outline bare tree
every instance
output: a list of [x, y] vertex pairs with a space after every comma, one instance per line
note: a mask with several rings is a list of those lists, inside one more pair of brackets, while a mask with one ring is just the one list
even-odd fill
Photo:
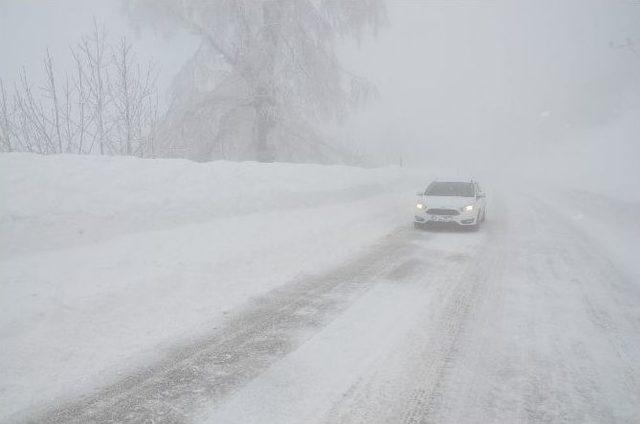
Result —
[[85, 105], [90, 108], [90, 115], [95, 125], [92, 141], [89, 152], [93, 150], [93, 146], [97, 141], [100, 155], [105, 154], [111, 147], [106, 124], [107, 117], [106, 112], [108, 104], [107, 88], [109, 83], [108, 74], [108, 64], [106, 58], [106, 35], [104, 27], [99, 27], [95, 18], [93, 33], [89, 36], [83, 36], [74, 54], [77, 63], [83, 63], [78, 68], [86, 90]]
[[64, 138], [66, 141], [65, 153], [71, 152], [74, 139], [75, 139], [75, 126], [73, 120], [73, 107], [71, 85], [68, 74], [65, 75], [64, 96], [63, 123]]
[[121, 143], [120, 154], [144, 156], [146, 142], [144, 135], [150, 119], [157, 119], [157, 115], [153, 110], [149, 109], [150, 105], [149, 101], [153, 96], [156, 83], [152, 64], [148, 65], [146, 69], [142, 70], [139, 64], [134, 64], [134, 58], [132, 52], [132, 45], [123, 37], [113, 53], [113, 63], [115, 67], [115, 73], [110, 92], [115, 109], [118, 134], [117, 138]]
[[77, 148], [75, 149], [76, 153], [81, 154], [83, 153], [84, 142], [88, 131], [88, 127], [91, 123], [91, 117], [87, 115], [87, 93], [88, 89], [87, 84], [85, 81], [85, 73], [83, 60], [77, 52], [73, 49], [71, 49], [71, 53], [74, 59], [75, 69], [75, 75], [73, 79], [73, 89], [75, 94], [77, 109], [77, 115], [74, 121], [75, 132], [77, 135]]
[[28, 151], [35, 151], [42, 154], [47, 153], [55, 153], [56, 149], [51, 129], [50, 123], [45, 112], [44, 113], [42, 102], [35, 97], [24, 66], [21, 70], [19, 83], [16, 85], [14, 98], [17, 112], [20, 117], [21, 127], [21, 131], [24, 143]]
[[132, 45], [124, 39], [114, 48], [107, 42], [105, 32], [94, 20], [94, 29], [91, 35], [82, 37], [78, 45], [71, 49], [74, 62], [73, 74], [58, 74], [49, 50], [45, 52], [43, 63], [45, 81], [36, 92], [23, 67], [13, 90], [13, 97], [9, 98], [4, 85], [0, 80], [0, 148], [4, 151], [25, 151], [43, 154], [70, 152], [81, 154], [122, 154], [143, 156], [150, 151], [156, 154], [155, 144], [159, 114], [156, 75], [151, 64], [143, 68], [135, 59]]
[[146, 143], [144, 143], [142, 156], [147, 156], [153, 158], [157, 157], [157, 149], [156, 145], [157, 141], [157, 131], [159, 119], [159, 97], [157, 89], [154, 94], [148, 97], [147, 102], [147, 130]]
[[135, 97], [131, 71], [131, 46], [124, 37], [120, 43], [116, 52], [114, 55], [113, 60], [118, 72], [114, 91], [114, 99], [117, 110], [118, 108], [119, 119], [122, 131], [122, 139], [125, 150], [125, 154], [130, 155], [132, 151], [132, 144], [134, 136], [134, 105], [136, 101]]
[[58, 153], [63, 153], [60, 114], [60, 108], [53, 64], [49, 49], [46, 49], [46, 53], [44, 61], [44, 66], [46, 74], [46, 84], [43, 88], [45, 95], [50, 101], [50, 112], [43, 114], [43, 118], [52, 128], [53, 137], [55, 137], [55, 143], [54, 147]]
[[12, 140], [9, 112], [7, 100], [7, 94], [5, 89], [4, 84], [2, 79], [0, 79], [0, 148], [5, 152], [10, 152], [14, 150], [11, 140]]

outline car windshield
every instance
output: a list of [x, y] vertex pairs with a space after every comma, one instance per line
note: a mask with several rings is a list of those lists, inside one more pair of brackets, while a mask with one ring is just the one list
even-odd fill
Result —
[[470, 197], [474, 197], [475, 193], [474, 190], [473, 183], [461, 182], [432, 182], [428, 187], [425, 194], [429, 196], [451, 196]]

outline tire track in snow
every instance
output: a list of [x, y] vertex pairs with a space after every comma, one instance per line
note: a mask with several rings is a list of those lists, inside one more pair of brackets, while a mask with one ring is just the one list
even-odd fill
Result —
[[497, 246], [491, 244], [495, 241], [495, 234], [492, 234], [491, 242], [486, 243], [484, 248], [453, 281], [454, 285], [442, 311], [434, 334], [430, 336], [428, 345], [421, 356], [422, 360], [416, 364], [415, 372], [416, 378], [421, 384], [407, 399], [402, 408], [405, 412], [400, 422], [408, 424], [423, 424], [440, 422], [435, 417], [441, 406], [445, 392], [445, 383], [451, 369], [457, 365], [460, 351], [465, 350], [467, 325], [474, 312], [482, 302], [492, 279], [497, 278], [502, 269], [502, 258]]
[[[638, 349], [638, 315], [625, 317], [633, 300], [637, 300], [634, 289], [624, 282], [624, 277], [612, 264], [599, 245], [588, 239], [587, 235], [553, 213], [557, 207], [535, 197], [513, 198], [509, 239], [505, 245], [503, 278], [488, 280], [488, 291], [479, 300], [484, 301], [472, 311], [479, 319], [471, 319], [467, 328], [469, 338], [464, 338], [453, 373], [445, 376], [444, 395], [422, 422], [451, 423], [484, 422], [572, 423], [593, 422], [637, 422], [640, 390], [637, 385], [638, 365], [628, 353]], [[631, 300], [623, 298], [615, 298], [625, 292]]]
[[[426, 423], [442, 395], [442, 383], [450, 369], [455, 363], [465, 332], [466, 323], [483, 295], [490, 273], [489, 268], [500, 269], [499, 259], [488, 246], [493, 238], [491, 229], [485, 228], [478, 234], [461, 234], [463, 242], [474, 242], [471, 250], [462, 249], [462, 245], [457, 245], [459, 251], [443, 255], [431, 239], [424, 240], [424, 245], [418, 247], [417, 253], [423, 257], [434, 258], [421, 275], [419, 284], [425, 285], [423, 313], [416, 317], [417, 327], [410, 330], [402, 344], [389, 354], [380, 356], [369, 374], [358, 378], [335, 404], [322, 422], [329, 423]], [[459, 236], [454, 232], [441, 234], [434, 242], [446, 241], [445, 246]]]
[[35, 415], [14, 421], [36, 423], [119, 423], [128, 422], [179, 423], [186, 422], [195, 410], [204, 406], [210, 408], [234, 390], [258, 375], [271, 364], [293, 350], [345, 309], [369, 288], [376, 276], [391, 272], [406, 273], [411, 266], [404, 263], [410, 252], [412, 239], [417, 235], [407, 227], [401, 227], [384, 238], [367, 253], [323, 275], [301, 278], [252, 301], [248, 306], [235, 314], [214, 334], [187, 346], [177, 347], [161, 362], [137, 371], [103, 390], [80, 399], [64, 403]]
[[[486, 250], [473, 255], [461, 272], [449, 266], [425, 272], [424, 279], [439, 288], [434, 295], [440, 303], [431, 302], [431, 311], [415, 318], [423, 327], [412, 335], [414, 340], [397, 346], [397, 350], [381, 357], [368, 374], [356, 380], [337, 402], [324, 423], [379, 423], [400, 422], [416, 424], [436, 423], [505, 422], [549, 423], [618, 422], [625, 423], [640, 422], [640, 364], [635, 358], [640, 350], [640, 323], [637, 306], [640, 302], [638, 287], [617, 268], [600, 246], [572, 222], [555, 213], [557, 206], [525, 193], [511, 196], [509, 205], [496, 205], [501, 215], [488, 222]], [[431, 246], [442, 240], [430, 240]]]
[[[640, 348], [640, 315], [628, 312], [635, 310], [640, 302], [640, 292], [638, 285], [628, 279], [624, 273], [619, 270], [609, 258], [606, 252], [571, 220], [567, 217], [561, 217], [556, 224], [563, 230], [562, 258], [567, 268], [564, 275], [565, 279], [571, 283], [582, 301], [585, 312], [593, 327], [612, 349], [618, 360], [618, 366], [624, 370], [620, 374], [627, 393], [632, 394], [636, 403], [640, 406], [640, 367], [637, 358]], [[585, 358], [590, 361], [592, 371], [599, 368], [585, 351]], [[595, 401], [598, 393], [597, 386], [594, 382], [595, 392], [592, 400]], [[608, 419], [613, 420], [613, 411], [609, 411]], [[538, 199], [540, 203], [549, 206], [548, 202]], [[635, 418], [640, 418], [638, 411]]]
[[[493, 280], [478, 312], [481, 320], [472, 320], [468, 329], [470, 338], [458, 359], [459, 365], [447, 379], [442, 406], [427, 422], [449, 423], [484, 422], [574, 423], [591, 422], [633, 422], [637, 416], [638, 388], [625, 382], [639, 370], [627, 367], [633, 364], [632, 359], [619, 356], [611, 346], [621, 342], [633, 344], [633, 340], [638, 340], [638, 328], [624, 318], [625, 307], [615, 300], [616, 291], [612, 288], [623, 284], [599, 245], [587, 239], [584, 233], [551, 212], [558, 208], [534, 197], [521, 202], [513, 198], [517, 213], [510, 215], [512, 219], [510, 247], [507, 253], [503, 280]], [[594, 305], [599, 319], [593, 320], [590, 303]], [[633, 299], [633, 289], [622, 290]]]

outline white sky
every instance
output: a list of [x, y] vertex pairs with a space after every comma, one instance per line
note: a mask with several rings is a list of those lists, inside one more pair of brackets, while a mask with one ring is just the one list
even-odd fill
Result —
[[93, 17], [106, 28], [109, 39], [115, 42], [124, 35], [132, 41], [138, 57], [142, 60], [151, 60], [158, 69], [160, 82], [163, 87], [168, 87], [172, 78], [182, 65], [191, 55], [197, 44], [195, 38], [187, 34], [174, 34], [170, 37], [154, 32], [146, 25], [141, 25], [136, 30], [124, 12], [123, 3], [119, 0], [0, 0], [0, 77], [7, 81], [13, 81], [23, 65], [35, 81], [41, 74], [43, 52], [47, 47], [51, 50], [55, 65], [61, 70], [71, 67], [72, 59], [69, 53], [69, 46], [76, 44], [82, 34], [90, 33], [93, 27]]
[[[640, 0], [540, 0], [434, 1], [387, 0], [391, 25], [381, 31], [376, 39], [368, 38], [360, 46], [350, 45], [340, 50], [346, 66], [376, 83], [381, 97], [352, 121], [350, 135], [369, 150], [410, 159], [462, 155], [469, 161], [499, 156], [534, 155], [568, 137], [607, 124], [633, 107], [640, 108], [640, 58], [628, 50], [610, 47], [633, 39], [640, 54]], [[106, 23], [112, 36], [130, 33], [142, 58], [152, 57], [161, 69], [161, 82], [165, 87], [196, 46], [196, 41], [185, 33], [166, 38], [147, 29], [135, 35], [122, 12], [120, 0], [0, 0], [0, 77], [10, 81], [23, 63], [29, 72], [38, 74], [43, 50], [49, 45], [60, 68], [69, 60], [68, 47], [90, 28], [92, 15]]]
[[628, 38], [635, 39], [640, 54], [640, 2], [608, 0], [512, 0], [508, 1], [392, 1], [390, 9], [391, 26], [374, 41], [366, 42], [361, 49], [351, 49], [347, 57], [352, 66], [375, 81], [381, 92], [381, 100], [363, 115], [356, 134], [366, 134], [366, 139], [378, 139], [380, 144], [398, 143], [405, 146], [404, 156], [438, 155], [446, 151], [457, 155], [456, 144], [462, 152], [519, 153], [530, 154], [573, 133], [604, 124], [630, 107], [640, 107], [640, 58], [627, 50], [611, 48], [610, 43], [621, 44]]

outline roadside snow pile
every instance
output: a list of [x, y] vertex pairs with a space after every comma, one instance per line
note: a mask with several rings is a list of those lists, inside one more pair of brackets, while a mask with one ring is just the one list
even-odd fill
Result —
[[590, 237], [592, 245], [600, 247], [606, 251], [607, 255], [624, 274], [627, 279], [635, 283], [640, 290], [640, 265], [637, 259], [638, 255], [637, 248], [640, 244], [640, 223], [638, 219], [640, 212], [640, 202], [631, 197], [622, 199], [581, 190], [550, 191], [548, 198], [552, 198], [553, 204], [561, 213], [569, 218], [573, 224], [581, 230], [586, 237]]
[[559, 188], [585, 190], [611, 197], [632, 201], [640, 202], [640, 191], [637, 186], [640, 179], [640, 169], [637, 164], [640, 153], [640, 144], [638, 140], [640, 132], [640, 110], [630, 110], [608, 123], [589, 131], [575, 134], [570, 138], [552, 146], [544, 160], [536, 160], [526, 169], [525, 173]]
[[116, 376], [149, 362], [180, 341], [211, 331], [227, 311], [300, 275], [316, 273], [349, 259], [401, 224], [410, 225], [414, 187], [422, 183], [399, 168], [362, 169], [339, 166], [215, 162], [202, 164], [179, 160], [145, 160], [126, 158], [0, 154], [0, 230], [2, 239], [0, 257], [0, 421], [65, 396], [75, 396], [114, 380]]
[[0, 154], [1, 181], [0, 196], [4, 199], [0, 211], [0, 226], [3, 236], [0, 258], [37, 250], [45, 250], [104, 240], [122, 234], [157, 229], [164, 229], [219, 218], [306, 207], [315, 207], [370, 197], [385, 193], [400, 181], [399, 170], [394, 168], [365, 169], [342, 166], [245, 163], [232, 162], [196, 163], [183, 160], [142, 160], [134, 158], [62, 155], [56, 156], [38, 156], [26, 154]]

